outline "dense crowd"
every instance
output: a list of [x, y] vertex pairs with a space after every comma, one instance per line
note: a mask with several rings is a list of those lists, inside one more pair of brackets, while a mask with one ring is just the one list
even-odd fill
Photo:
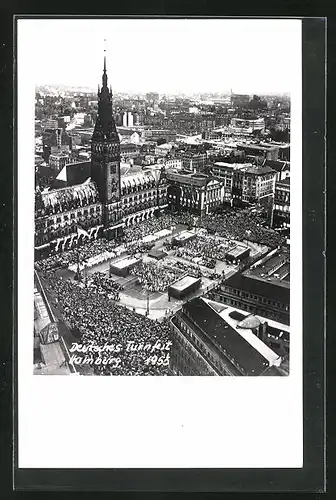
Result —
[[[129, 253], [148, 252], [154, 244], [142, 242], [142, 238], [164, 229], [169, 229], [179, 224], [185, 224], [189, 225], [194, 223], [214, 236], [213, 241], [210, 237], [199, 238], [188, 244], [179, 251], [183, 257], [192, 260], [199, 257], [203, 258], [203, 264], [211, 268], [215, 259], [224, 260], [226, 248], [218, 237], [225, 238], [230, 246], [230, 240], [242, 241], [247, 240], [271, 247], [279, 246], [285, 242], [285, 237], [277, 232], [266, 227], [265, 220], [260, 213], [253, 213], [250, 209], [234, 210], [229, 209], [222, 212], [195, 218], [187, 213], [178, 214], [174, 213], [165, 214], [157, 218], [155, 217], [130, 228], [125, 228], [123, 237], [119, 241], [115, 240], [110, 241], [102, 239], [88, 241], [78, 247], [58, 253], [36, 263], [36, 268], [40, 270], [46, 270], [58, 267], [66, 267], [78, 261], [82, 262], [104, 253], [111, 252], [124, 241]], [[165, 243], [167, 251], [171, 249], [171, 245], [168, 241]]]
[[123, 241], [126, 243], [134, 242], [135, 241], [140, 240], [146, 236], [160, 231], [164, 229], [170, 229], [175, 223], [176, 225], [175, 218], [170, 214], [164, 214], [159, 217], [154, 217], [151, 219], [144, 221], [137, 225], [124, 229]]
[[200, 265], [213, 269], [216, 265], [216, 260], [224, 261], [227, 251], [236, 244], [230, 240], [224, 240], [218, 236], [214, 236], [203, 234], [185, 244], [184, 246], [179, 248], [175, 251], [175, 255], [184, 259], [196, 262]]
[[[70, 328], [79, 330], [81, 336], [79, 342], [85, 346], [121, 345], [122, 347], [120, 351], [110, 355], [120, 359], [119, 364], [92, 364], [95, 373], [103, 375], [171, 375], [168, 366], [148, 363], [149, 356], [160, 355], [169, 351], [156, 350], [152, 352], [142, 350], [126, 351], [127, 343], [133, 341], [137, 345], [141, 343], [155, 345], [156, 342], [165, 343], [170, 340], [169, 324], [167, 319], [160, 323], [118, 305], [111, 301], [106, 294], [99, 294], [89, 287], [82, 287], [75, 283], [58, 277], [51, 271], [44, 283], [46, 289], [50, 294], [52, 302], [56, 302], [66, 323]], [[100, 355], [96, 351], [89, 354], [95, 359]]]
[[61, 253], [50, 256], [43, 260], [36, 262], [35, 267], [39, 270], [47, 270], [59, 267], [67, 267], [71, 264], [75, 264], [78, 260], [81, 262], [97, 256], [98, 255], [105, 252], [111, 252], [120, 244], [115, 240], [109, 241], [105, 239], [98, 239], [96, 240], [91, 240], [78, 247], [74, 247], [73, 249], [66, 250]]
[[187, 263], [171, 259], [171, 263], [174, 267], [180, 270], [184, 273], [188, 273], [188, 275], [192, 276], [197, 278], [202, 277], [202, 272], [198, 264]]
[[201, 224], [203, 228], [207, 229], [210, 233], [218, 235], [228, 239], [232, 239], [240, 241], [246, 240], [270, 247], [275, 247], [285, 243], [285, 237], [272, 229], [266, 227], [265, 219], [260, 214], [254, 213], [247, 209], [236, 211], [230, 211], [203, 216]]
[[122, 285], [115, 281], [104, 273], [100, 272], [96, 272], [91, 274], [87, 282], [87, 286], [91, 287], [98, 293], [103, 293], [108, 294], [109, 298], [115, 301], [119, 301], [120, 299], [119, 292], [125, 288]]
[[177, 269], [160, 262], [159, 263], [149, 262], [143, 262], [141, 261], [134, 266], [131, 270], [130, 273], [137, 277], [139, 281], [142, 285], [144, 289], [154, 292], [159, 291], [165, 291], [167, 287], [177, 280], [181, 275], [181, 271]]
[[133, 255], [137, 253], [144, 253], [148, 252], [152, 247], [153, 249], [154, 244], [152, 243], [143, 242], [142, 240], [134, 240], [129, 242], [125, 244], [128, 253], [132, 255]]

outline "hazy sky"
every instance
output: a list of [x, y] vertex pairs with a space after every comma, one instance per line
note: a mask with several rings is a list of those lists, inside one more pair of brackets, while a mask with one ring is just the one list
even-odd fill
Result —
[[290, 92], [295, 67], [297, 66], [300, 47], [301, 22], [297, 20], [277, 20], [167, 19], [115, 19], [109, 20], [25, 19], [18, 22], [18, 43], [30, 43], [31, 69], [34, 73], [36, 84], [59, 84], [97, 88], [101, 80], [103, 61], [104, 38], [106, 38], [107, 67], [109, 82], [115, 92], [143, 92], [156, 91], [163, 93], [223, 92], [232, 90], [236, 93], [261, 93]]

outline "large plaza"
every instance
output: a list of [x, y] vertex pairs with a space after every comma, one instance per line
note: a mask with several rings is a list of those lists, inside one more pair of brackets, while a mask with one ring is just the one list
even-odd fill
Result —
[[[231, 258], [236, 249], [237, 260], [240, 254], [254, 258], [267, 253], [268, 247], [247, 241], [242, 242], [211, 235], [203, 228], [189, 228], [185, 225], [180, 224], [167, 229], [152, 233], [118, 246], [111, 252], [101, 252], [87, 260], [81, 259], [58, 271], [58, 275], [65, 279], [73, 281], [78, 287], [88, 287], [105, 294], [119, 305], [129, 308], [152, 319], [161, 319], [174, 313], [181, 307], [184, 301], [206, 293], [217, 286], [221, 280], [226, 279], [238, 270], [240, 262]], [[200, 278], [200, 287], [180, 299], [168, 294], [169, 287], [186, 276]], [[193, 237], [185, 238], [186, 234]]]

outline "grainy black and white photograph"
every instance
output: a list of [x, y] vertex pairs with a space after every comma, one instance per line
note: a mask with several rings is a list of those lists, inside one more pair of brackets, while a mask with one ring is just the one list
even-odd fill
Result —
[[36, 58], [40, 61], [35, 76], [34, 131], [35, 161], [34, 166], [34, 279], [33, 370], [35, 375], [186, 376], [287, 376], [290, 370], [290, 236], [291, 96], [287, 76], [285, 23], [282, 39], [270, 38], [272, 22], [217, 20], [218, 30], [201, 37], [202, 20], [113, 19], [104, 21], [87, 21], [74, 32], [70, 49], [68, 20], [52, 21], [59, 31], [46, 29]]
[[[46, 17], [18, 19], [16, 60], [17, 90], [17, 200], [18, 206], [17, 333], [19, 468], [67, 469], [208, 468], [301, 468], [303, 463], [302, 400], [302, 96], [301, 21], [295, 19], [134, 17]], [[48, 445], [42, 454], [35, 442], [43, 420], [49, 426]], [[274, 441], [275, 420], [286, 430], [280, 441]], [[76, 426], [69, 425], [69, 415]], [[160, 436], [160, 450], [155, 448]]]

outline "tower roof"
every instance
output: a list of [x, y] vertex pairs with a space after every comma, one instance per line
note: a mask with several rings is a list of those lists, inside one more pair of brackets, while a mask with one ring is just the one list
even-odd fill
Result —
[[94, 129], [92, 140], [96, 142], [115, 142], [119, 143], [119, 138], [113, 116], [112, 109], [112, 90], [108, 88], [108, 80], [106, 68], [106, 56], [104, 52], [104, 63], [102, 79], [102, 86], [98, 93], [98, 113], [96, 123]]

